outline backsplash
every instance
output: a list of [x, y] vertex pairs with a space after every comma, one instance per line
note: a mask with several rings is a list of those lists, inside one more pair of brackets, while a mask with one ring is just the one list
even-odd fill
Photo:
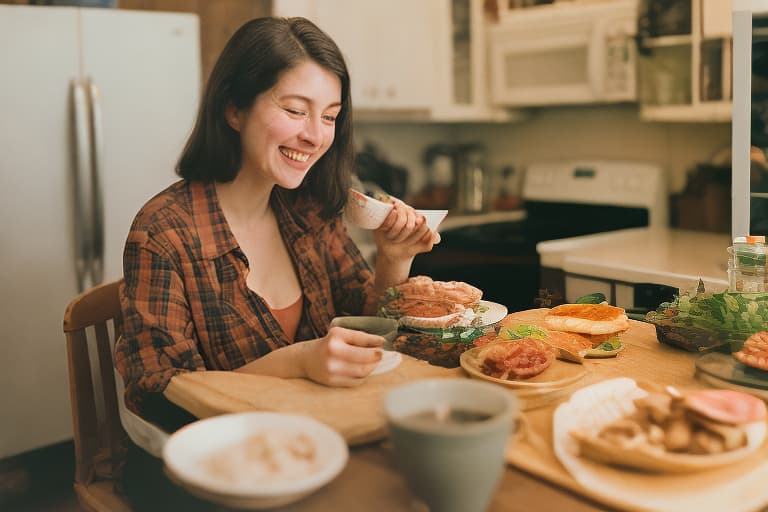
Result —
[[422, 156], [425, 147], [434, 143], [481, 142], [487, 146], [487, 169], [493, 173], [507, 166], [524, 167], [528, 162], [555, 159], [601, 158], [645, 161], [659, 164], [668, 171], [669, 192], [679, 192], [685, 187], [686, 173], [698, 163], [708, 161], [714, 153], [730, 145], [731, 133], [730, 123], [658, 123], [640, 121], [635, 106], [611, 106], [607, 107], [573, 107], [540, 109], [528, 121], [512, 124], [441, 124], [419, 123], [357, 123], [355, 136], [359, 148], [365, 142], [373, 142], [392, 163], [403, 166], [409, 170], [408, 191], [412, 194], [421, 189], [425, 182], [425, 169]]

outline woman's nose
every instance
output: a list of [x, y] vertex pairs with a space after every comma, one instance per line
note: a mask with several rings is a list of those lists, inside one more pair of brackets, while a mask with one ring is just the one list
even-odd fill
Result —
[[305, 118], [304, 128], [301, 135], [303, 140], [315, 147], [319, 146], [322, 141], [322, 123], [320, 118], [310, 117]]

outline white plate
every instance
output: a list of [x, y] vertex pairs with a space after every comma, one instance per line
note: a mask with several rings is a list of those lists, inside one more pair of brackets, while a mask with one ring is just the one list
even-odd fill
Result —
[[490, 326], [502, 320], [508, 314], [508, 308], [504, 305], [489, 301], [481, 300], [479, 302], [481, 306], [485, 306], [487, 310], [481, 314], [482, 322], [482, 326]]
[[[600, 488], [606, 491], [615, 490], [607, 476], [615, 472], [619, 474], [626, 471], [589, 460], [580, 456], [578, 442], [569, 433], [576, 430], [596, 432], [606, 425], [635, 411], [633, 400], [648, 395], [646, 391], [640, 388], [633, 379], [623, 377], [604, 381], [575, 391], [569, 401], [557, 407], [554, 415], [553, 432], [553, 442], [556, 455], [559, 460], [579, 483], [596, 491]], [[626, 463], [650, 471], [662, 473], [679, 473], [683, 474], [710, 469], [734, 463], [744, 458], [761, 446], [766, 434], [766, 422], [757, 422], [746, 426], [747, 445], [740, 449], [713, 455], [700, 455], [669, 453], [659, 454], [647, 451], [640, 454], [627, 454]], [[606, 485], [598, 485], [601, 480]]]
[[[507, 314], [508, 310], [506, 306], [494, 302], [483, 300], [478, 301], [480, 306], [484, 306], [485, 311], [479, 314], [481, 321], [479, 325], [473, 327], [456, 325], [448, 327], [422, 327], [425, 325], [434, 324], [435, 319], [427, 317], [401, 316], [399, 320], [400, 325], [405, 326], [415, 331], [430, 334], [440, 334], [445, 331], [456, 331], [460, 332], [467, 329], [490, 327], [503, 319]], [[445, 317], [451, 317], [457, 314], [450, 314]]]
[[[348, 457], [347, 445], [338, 433], [326, 425], [307, 416], [267, 412], [250, 412], [222, 415], [195, 422], [180, 429], [171, 436], [163, 448], [163, 457], [168, 475], [191, 493], [225, 505], [236, 503], [246, 508], [263, 508], [296, 501], [326, 484], [338, 475], [346, 464]], [[269, 470], [273, 474], [254, 478], [241, 478], [264, 472], [265, 466], [254, 464], [255, 455], [249, 459], [239, 447], [260, 434], [266, 434], [272, 440], [304, 435], [315, 451], [310, 459], [298, 460], [279, 444], [270, 444], [269, 448], [283, 466], [282, 474]], [[219, 460], [214, 468], [210, 459], [223, 453], [230, 455]], [[244, 456], [248, 467], [243, 470]]]
[[382, 358], [378, 364], [369, 375], [370, 376], [385, 373], [394, 369], [401, 363], [402, 359], [401, 353], [389, 350], [382, 350]]

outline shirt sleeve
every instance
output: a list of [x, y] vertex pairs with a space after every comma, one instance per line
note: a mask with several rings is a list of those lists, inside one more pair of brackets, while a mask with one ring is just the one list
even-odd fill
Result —
[[329, 222], [327, 242], [329, 258], [329, 275], [332, 286], [333, 300], [336, 311], [341, 315], [351, 315], [374, 314], [378, 298], [374, 296], [374, 277], [373, 273], [354, 242], [349, 236], [341, 218], [337, 217]]
[[123, 377], [126, 389], [126, 405], [135, 412], [141, 414], [143, 397], [148, 393], [159, 393], [163, 391], [172, 377], [177, 373], [206, 369], [198, 349], [198, 345], [182, 278], [177, 266], [165, 247], [149, 238], [144, 232], [133, 232], [129, 235], [124, 254], [124, 271], [125, 281], [120, 291], [121, 306], [123, 314], [123, 331], [115, 349], [115, 365]]

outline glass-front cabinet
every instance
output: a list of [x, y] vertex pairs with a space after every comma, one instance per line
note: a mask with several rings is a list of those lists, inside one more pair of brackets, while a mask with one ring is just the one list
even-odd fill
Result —
[[733, 141], [732, 161], [733, 175], [732, 236], [755, 235], [768, 235], [768, 166], [765, 161], [768, 150], [768, 0], [734, 0], [733, 20], [734, 36], [733, 77]]
[[651, 121], [716, 122], [728, 121], [731, 117], [731, 0], [642, 0], [638, 28], [639, 80], [640, 114], [642, 119]]

